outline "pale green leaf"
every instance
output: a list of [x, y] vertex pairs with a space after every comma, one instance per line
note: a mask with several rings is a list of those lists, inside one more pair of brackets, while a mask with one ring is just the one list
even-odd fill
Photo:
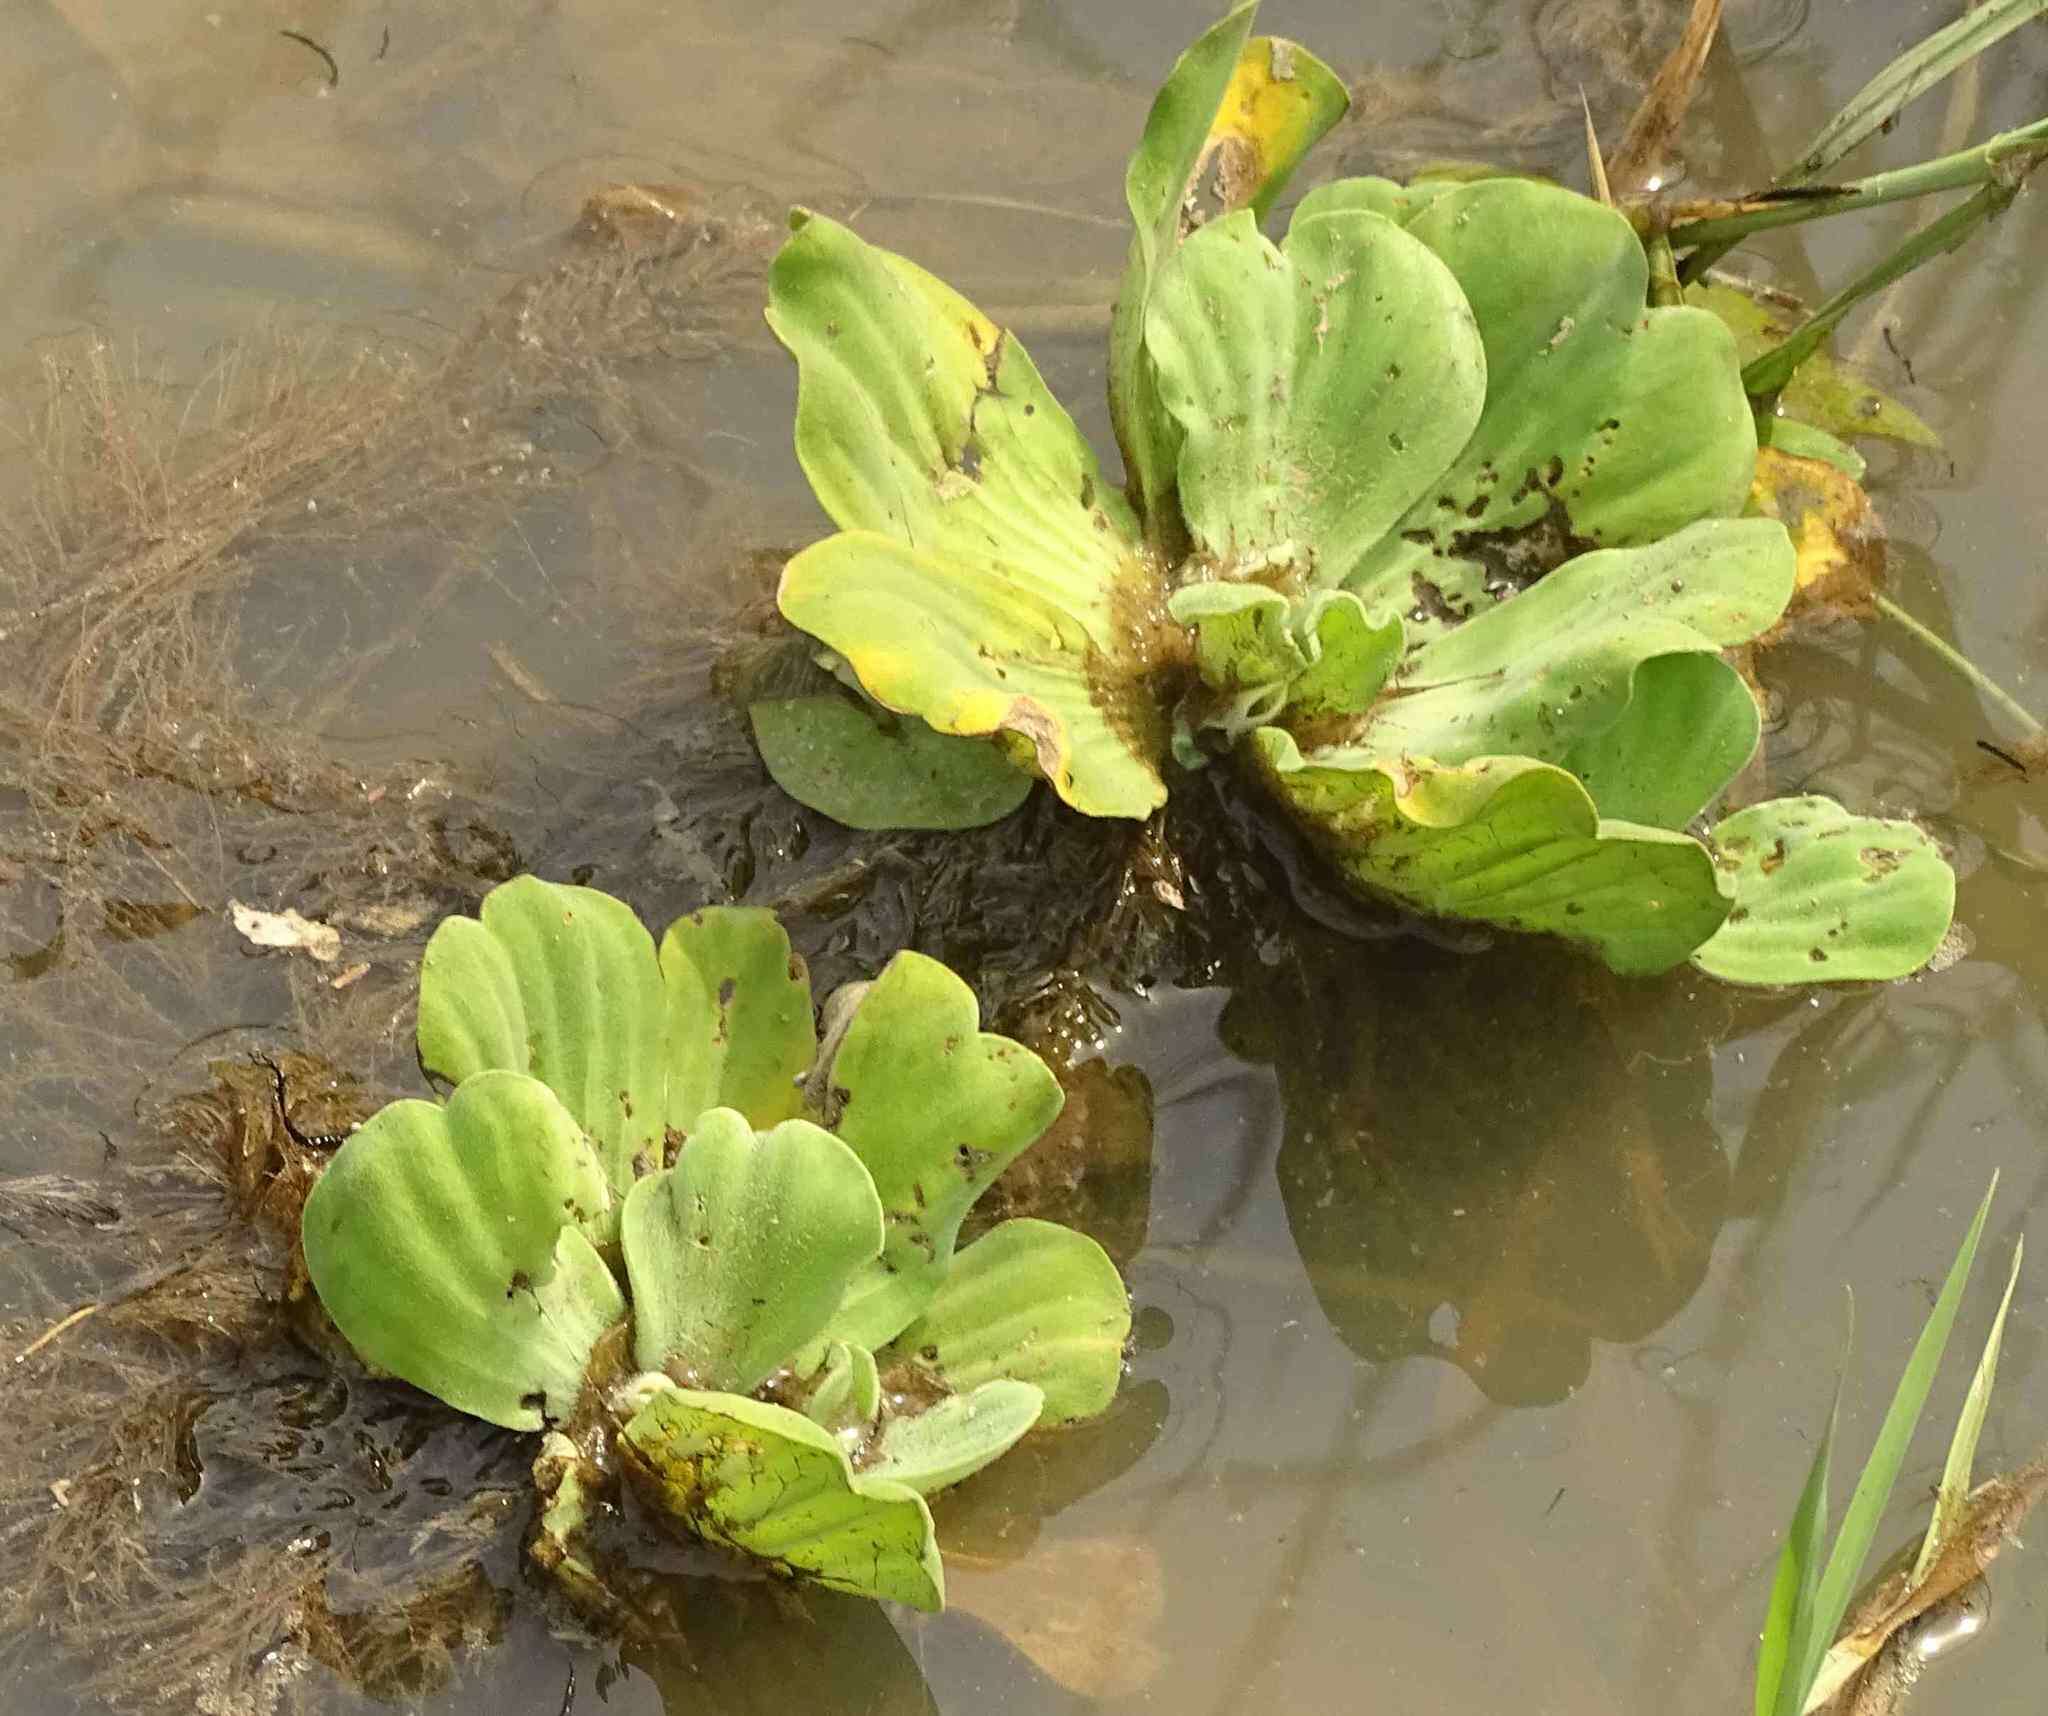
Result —
[[636, 1361], [644, 1372], [673, 1369], [699, 1387], [745, 1393], [759, 1386], [820, 1334], [857, 1273], [882, 1250], [882, 1210], [869, 1176], [850, 1148], [809, 1122], [791, 1119], [758, 1136], [738, 1112], [714, 1108], [700, 1116], [674, 1167], [641, 1179], [626, 1200], [620, 1234], [633, 1298]]
[[1308, 191], [1298, 202], [1290, 218], [1294, 222], [1304, 222], [1326, 215], [1356, 211], [1379, 215], [1404, 225], [1437, 197], [1468, 180], [1420, 178], [1406, 185], [1380, 177], [1362, 176], [1327, 182]]
[[1316, 592], [1297, 610], [1296, 625], [1311, 663], [1288, 688], [1288, 719], [1297, 720], [1361, 714], [1369, 708], [1398, 666], [1406, 635], [1398, 616], [1376, 625], [1356, 597], [1346, 590]]
[[1734, 905], [1725, 923], [1693, 956], [1700, 969], [1729, 982], [1767, 984], [1891, 979], [1909, 975], [1932, 957], [1948, 930], [1954, 907], [1955, 877], [1932, 840], [1912, 823], [1855, 816], [1830, 799], [1803, 797], [1768, 801], [1732, 815], [1714, 827], [1709, 840], [1733, 889]]
[[942, 964], [907, 950], [894, 956], [854, 1011], [832, 1063], [829, 1084], [834, 1129], [865, 1165], [879, 1194], [887, 1225], [881, 1258], [856, 1278], [830, 1326], [829, 1338], [875, 1347], [890, 1339], [924, 1309], [958, 1263], [953, 1255], [960, 1225], [972, 1203], [1058, 1115], [1064, 1099], [1057, 1079], [1038, 1057], [1012, 1040], [980, 1031], [974, 992]]
[[610, 1195], [605, 1173], [576, 1122], [548, 1087], [520, 1073], [490, 1069], [465, 1079], [445, 1107], [412, 1099], [389, 1104], [349, 1137], [314, 1186], [304, 1206], [301, 1230], [308, 1274], [325, 1310], [360, 1357], [464, 1412], [507, 1428], [533, 1430], [574, 1410], [592, 1347], [626, 1312], [625, 1301], [586, 1233], [606, 1230]]
[[1648, 974], [1671, 968], [1714, 932], [1728, 910], [1706, 850], [1697, 841], [1667, 830], [1602, 818], [1582, 783], [1564, 770], [1526, 758], [1491, 757], [1448, 768], [1422, 758], [1390, 759], [1351, 748], [1303, 752], [1286, 732], [1269, 727], [1252, 735], [1249, 755], [1269, 787], [1351, 885], [1429, 915], [1477, 920], [1524, 932], [1551, 933], [1586, 946], [1619, 973]]
[[665, 1109], [667, 1124], [687, 1136], [701, 1113], [716, 1106], [739, 1111], [753, 1127], [765, 1128], [801, 1113], [799, 1081], [815, 1054], [816, 1041], [808, 972], [773, 913], [761, 908], [712, 907], [674, 921], [664, 934], [658, 959], [665, 993], [669, 1070]]
[[[1612, 727], [1633, 704], [1654, 695], [1669, 682], [1636, 683], [1636, 669], [1654, 656], [1713, 651], [1749, 640], [1773, 624], [1791, 598], [1797, 559], [1783, 526], [1769, 519], [1719, 519], [1700, 522], [1645, 547], [1590, 553], [1568, 562], [1525, 593], [1410, 651], [1397, 673], [1398, 695], [1381, 700], [1352, 742], [1378, 754], [1422, 756], [1453, 764], [1484, 756], [1521, 756], [1560, 763], [1574, 745]], [[1702, 803], [1725, 782], [1725, 775], [1702, 795]]]
[[1144, 817], [1164, 799], [1165, 720], [1147, 669], [1163, 580], [1140, 546], [1136, 520], [1019, 343], [933, 277], [822, 217], [803, 216], [772, 267], [769, 322], [800, 364], [796, 450], [820, 502], [847, 533], [801, 553], [785, 569], [778, 598], [785, 616], [839, 653], [875, 700], [952, 735], [1019, 734], [1059, 794], [1087, 814]]
[[1094, 1241], [1070, 1228], [1028, 1218], [1003, 1222], [961, 1251], [942, 1287], [917, 1320], [876, 1356], [884, 1368], [899, 1362], [925, 1371], [937, 1386], [966, 1395], [999, 1378], [1031, 1383], [1044, 1393], [1043, 1422], [1054, 1425], [1092, 1416], [1108, 1407], [1120, 1379], [1131, 1314], [1128, 1294], [1114, 1264]]
[[457, 1083], [486, 1068], [530, 1073], [551, 1088], [596, 1146], [613, 1185], [621, 1194], [632, 1182], [635, 1158], [658, 1148], [663, 1132], [663, 1097], [666, 1081], [661, 985], [650, 935], [629, 907], [602, 892], [522, 876], [492, 889], [481, 904], [480, 921], [452, 917], [435, 930], [422, 961], [418, 1041], [423, 1066]]
[[1623, 215], [1560, 188], [1525, 180], [1499, 179], [1444, 188], [1407, 217], [1405, 230], [1437, 252], [1464, 291], [1484, 343], [1487, 396], [1480, 424], [1454, 462], [1348, 580], [1372, 611], [1400, 611], [1424, 629], [1452, 625], [1519, 591], [1579, 551], [1649, 543], [1702, 518], [1734, 516], [1744, 505], [1755, 455], [1755, 431], [1731, 336], [1715, 317], [1692, 308], [1646, 308], [1648, 266], [1640, 242]]
[[1263, 583], [1231, 579], [1194, 581], [1177, 590], [1167, 604], [1171, 617], [1195, 632], [1195, 666], [1205, 686], [1226, 693], [1273, 684], [1286, 685], [1305, 669], [1309, 661], [1291, 625], [1293, 604], [1286, 594]]
[[864, 1476], [895, 1482], [926, 1496], [958, 1483], [998, 1458], [1027, 1433], [1039, 1417], [1046, 1401], [1041, 1389], [1027, 1383], [999, 1377], [982, 1383], [970, 1392], [950, 1396], [912, 1414], [887, 1418], [863, 1464]]
[[1585, 784], [1604, 816], [1664, 828], [1680, 828], [1704, 811], [1755, 755], [1762, 719], [1756, 700], [1740, 673], [1717, 654], [1693, 653], [1652, 657], [1637, 667], [1631, 700], [1616, 723], [1572, 746], [1563, 764]]
[[1163, 802], [1164, 715], [1155, 701], [1159, 690], [1136, 661], [1106, 656], [1072, 615], [983, 572], [921, 554], [874, 532], [845, 532], [812, 546], [789, 563], [780, 586], [783, 612], [795, 623], [849, 655], [867, 692], [889, 708], [918, 715], [940, 732], [967, 735], [1015, 733], [1059, 796], [1085, 814], [1143, 818]]
[[1178, 465], [1180, 501], [1198, 556], [1227, 576], [1254, 574], [1294, 594], [1338, 585], [1451, 463], [1479, 420], [1487, 389], [1485, 356], [1457, 281], [1431, 251], [1384, 217], [1356, 210], [1292, 224], [1283, 252], [1265, 240], [1248, 210], [1207, 226], [1180, 246], [1154, 287], [1145, 335], [1163, 402], [1184, 431]]
[[1168, 531], [1178, 431], [1159, 401], [1144, 342], [1149, 297], [1159, 270], [1196, 217], [1247, 208], [1263, 219], [1309, 148], [1341, 117], [1349, 101], [1342, 83], [1326, 66], [1292, 41], [1249, 37], [1257, 0], [1234, 8], [1183, 53], [1156, 96], [1125, 177], [1126, 202], [1135, 228], [1132, 247], [1112, 317], [1109, 389], [1113, 424], [1137, 498], [1158, 542]]
[[823, 1365], [811, 1381], [801, 1406], [806, 1417], [835, 1433], [864, 1438], [881, 1412], [881, 1393], [878, 1369], [872, 1351], [856, 1344], [832, 1342], [827, 1349]]

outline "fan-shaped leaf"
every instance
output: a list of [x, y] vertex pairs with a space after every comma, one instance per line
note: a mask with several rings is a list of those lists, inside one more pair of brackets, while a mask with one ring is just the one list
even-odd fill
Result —
[[1061, 796], [1089, 814], [1144, 817], [1163, 800], [1164, 723], [1148, 673], [1162, 579], [1140, 548], [1136, 520], [1018, 342], [931, 276], [823, 218], [803, 214], [772, 268], [770, 323], [800, 364], [797, 452], [820, 502], [849, 535], [814, 546], [786, 567], [779, 598], [785, 616], [841, 653], [872, 697], [947, 734], [1019, 733]]
[[644, 1372], [676, 1369], [699, 1385], [741, 1393], [750, 1392], [815, 1338], [844, 1296], [849, 1283], [882, 1249], [882, 1210], [869, 1176], [851, 1149], [809, 1122], [791, 1119], [758, 1137], [739, 1113], [719, 1107], [701, 1115], [674, 1167], [641, 1179], [626, 1200], [620, 1234], [633, 1297], [636, 1360]]
[[552, 1089], [596, 1146], [614, 1187], [622, 1193], [632, 1183], [634, 1158], [657, 1148], [663, 1132], [664, 1048], [660, 981], [651, 936], [628, 905], [601, 892], [522, 876], [492, 889], [481, 904], [481, 920], [448, 918], [432, 936], [422, 962], [418, 1036], [422, 1065], [457, 1084], [486, 1068], [529, 1073]]
[[[1449, 765], [1488, 755], [1561, 761], [1573, 745], [1613, 727], [1632, 703], [1667, 687], [1661, 679], [1639, 686], [1636, 669], [1652, 657], [1690, 652], [1710, 653], [1756, 636], [1778, 618], [1792, 594], [1796, 557], [1782, 527], [1767, 519], [1707, 520], [1645, 547], [1587, 554], [1566, 564], [1521, 596], [1408, 653], [1397, 673], [1398, 693], [1375, 706], [1354, 743], [1384, 756], [1421, 755]], [[1725, 777], [1708, 788], [1701, 802], [1725, 783]]]
[[828, 1430], [860, 1440], [871, 1430], [882, 1408], [880, 1382], [874, 1354], [863, 1346], [834, 1341], [827, 1350], [824, 1364], [812, 1382], [802, 1408], [806, 1416]]
[[1027, 1218], [1003, 1222], [960, 1252], [943, 1286], [923, 1314], [877, 1357], [884, 1369], [899, 1362], [924, 1370], [943, 1388], [968, 1396], [998, 1378], [1031, 1383], [1044, 1392], [1043, 1422], [1057, 1424], [1103, 1412], [1115, 1395], [1130, 1327], [1130, 1299], [1115, 1266], [1097, 1243], [1073, 1229]]
[[714, 1106], [737, 1110], [754, 1127], [766, 1128], [801, 1112], [799, 1081], [813, 1058], [816, 1043], [808, 972], [773, 913], [761, 908], [712, 907], [674, 921], [664, 935], [658, 962], [665, 991], [668, 1052], [666, 1122], [687, 1136], [700, 1114]]
[[1158, 764], [1166, 743], [1157, 690], [1137, 657], [1106, 653], [1077, 618], [990, 573], [922, 554], [874, 532], [844, 532], [803, 551], [784, 570], [780, 601], [786, 617], [848, 656], [868, 693], [889, 708], [918, 715], [942, 734], [1017, 734], [1042, 774], [1065, 801], [1087, 814], [1143, 818], [1165, 800]]
[[685, 1390], [656, 1378], [619, 1437], [629, 1470], [673, 1525], [697, 1539], [741, 1551], [835, 1589], [936, 1611], [944, 1607], [944, 1579], [928, 1509], [918, 1493], [897, 1483], [854, 1473], [836, 1437], [797, 1412], [730, 1394]]
[[304, 1207], [302, 1234], [308, 1272], [324, 1308], [361, 1358], [478, 1418], [514, 1429], [537, 1429], [574, 1408], [595, 1341], [626, 1315], [625, 1301], [585, 1232], [603, 1230], [610, 1198], [605, 1174], [573, 1118], [546, 1086], [521, 1074], [492, 1070], [466, 1078], [445, 1107], [413, 1099], [388, 1105], [349, 1138], [314, 1187]]
[[874, 1347], [894, 1336], [928, 1304], [948, 1270], [960, 1225], [972, 1203], [1018, 1154], [1043, 1133], [1063, 1106], [1060, 1084], [1039, 1058], [1010, 1039], [981, 1032], [973, 991], [944, 965], [906, 951], [892, 958], [854, 1013], [832, 1064], [830, 1087], [837, 1134], [864, 1162], [879, 1192], [887, 1226], [880, 1260], [857, 1277], [830, 1325], [830, 1337]]
[[1354, 885], [1431, 915], [1468, 918], [1524, 932], [1550, 933], [1584, 944], [1620, 973], [1654, 973], [1679, 963], [1719, 927], [1730, 906], [1717, 885], [1713, 862], [1699, 842], [1668, 830], [1602, 819], [1582, 783], [1562, 769], [1522, 757], [1487, 757], [1449, 768], [1421, 758], [1386, 759], [1356, 750], [1321, 750], [1304, 756], [1288, 733], [1266, 727], [1249, 740], [1253, 760], [1279, 799]]
[[1631, 699], [1616, 723], [1573, 746], [1562, 761], [1591, 793], [1603, 817], [1663, 828], [1680, 829], [1708, 807], [1749, 762], [1760, 740], [1761, 718], [1756, 700], [1740, 673], [1718, 654], [1690, 653], [1651, 657], [1636, 668]]
[[[1647, 543], [1702, 518], [1735, 515], [1744, 503], [1755, 455], [1755, 431], [1729, 332], [1710, 314], [1687, 307], [1646, 309], [1647, 263], [1638, 238], [1620, 213], [1557, 187], [1524, 180], [1496, 179], [1442, 189], [1415, 208], [1404, 229], [1442, 258], [1464, 293], [1485, 345], [1487, 395], [1479, 425], [1455, 461], [1348, 579], [1371, 611], [1400, 610], [1427, 630], [1456, 625], [1586, 549]], [[1312, 221], [1327, 204], [1307, 199], [1295, 220]]]
[[953, 1395], [911, 1415], [887, 1418], [868, 1455], [863, 1470], [866, 1476], [895, 1482], [926, 1496], [955, 1484], [997, 1459], [1028, 1432], [1044, 1410], [1045, 1394], [1030, 1383], [999, 1377], [981, 1384], [968, 1393]]
[[1179, 495], [1196, 553], [1228, 577], [1251, 576], [1292, 593], [1336, 585], [1437, 480], [1478, 423], [1487, 388], [1485, 356], [1457, 281], [1429, 249], [1384, 217], [1357, 210], [1293, 224], [1283, 252], [1262, 237], [1249, 209], [1202, 228], [1164, 265], [1153, 291], [1145, 336], [1163, 401], [1184, 432], [1178, 462]]
[[1263, 219], [1307, 150], [1341, 117], [1349, 101], [1342, 82], [1311, 54], [1289, 40], [1250, 37], [1257, 0], [1236, 7], [1185, 51], [1155, 98], [1140, 142], [1127, 167], [1125, 189], [1135, 235], [1111, 324], [1111, 415], [1136, 497], [1158, 541], [1168, 534], [1179, 431], [1160, 403], [1144, 347], [1149, 297], [1159, 270], [1189, 228], [1191, 205], [1216, 214], [1247, 208]]
[[1292, 627], [1294, 603], [1281, 591], [1262, 582], [1221, 579], [1191, 583], [1176, 591], [1168, 603], [1170, 616], [1195, 632], [1195, 666], [1205, 685], [1226, 694], [1269, 685], [1284, 687], [1308, 667], [1308, 658]]
[[1406, 637], [1398, 616], [1376, 626], [1354, 594], [1339, 590], [1313, 594], [1297, 613], [1297, 627], [1309, 640], [1310, 665], [1288, 689], [1287, 704], [1290, 719], [1298, 720], [1357, 714], [1368, 710], [1397, 667]]
[[1709, 838], [1733, 885], [1734, 905], [1722, 927], [1693, 957], [1700, 969], [1731, 982], [1759, 984], [1892, 979], [1912, 973], [1926, 963], [1946, 935], [1954, 909], [1955, 878], [1933, 841], [1912, 823], [1855, 816], [1828, 798], [1802, 797], [1769, 801], [1738, 812], [1716, 825]]

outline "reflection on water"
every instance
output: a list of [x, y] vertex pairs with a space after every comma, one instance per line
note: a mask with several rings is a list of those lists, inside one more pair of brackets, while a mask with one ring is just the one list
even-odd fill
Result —
[[[1164, 62], [1215, 9], [1208, 3], [486, 4], [420, 13], [365, 0], [215, 9], [30, 0], [9, 19], [0, 173], [16, 237], [0, 267], [0, 357], [13, 449], [0, 473], [0, 878], [1, 1310], [9, 1354], [82, 1302], [110, 1303], [9, 1379], [0, 1478], [0, 1588], [41, 1576], [17, 1546], [119, 1518], [62, 1600], [121, 1624], [72, 1656], [31, 1635], [0, 1710], [60, 1710], [93, 1658], [130, 1695], [200, 1686], [208, 1710], [357, 1709], [410, 1689], [441, 1711], [1265, 1709], [1722, 1713], [1740, 1702], [1772, 1547], [1824, 1409], [1850, 1283], [1866, 1375], [1886, 1377], [1989, 1170], [2004, 1168], [2000, 1246], [2041, 1206], [2048, 1098], [2041, 788], [1977, 747], [2011, 735], [1908, 642], [1850, 630], [1772, 655], [1771, 784], [1923, 815], [1957, 853], [1970, 958], [1898, 988], [1800, 998], [1735, 998], [1687, 977], [1625, 985], [1542, 948], [1461, 954], [1284, 926], [1279, 869], [1223, 834], [1172, 852], [1031, 806], [1008, 827], [956, 841], [851, 839], [775, 796], [716, 690], [783, 668], [754, 621], [780, 553], [819, 528], [787, 448], [793, 377], [758, 325], [761, 261], [786, 202], [834, 208], [1017, 320], [1066, 396], [1099, 395], [1102, 313], [1122, 262], [1120, 162]], [[525, 865], [610, 886], [655, 920], [728, 896], [780, 907], [827, 988], [911, 942], [967, 968], [989, 1005], [1070, 1057], [1067, 1126], [1011, 1193], [1097, 1227], [1129, 1271], [1139, 1310], [1130, 1384], [1103, 1423], [1035, 1440], [938, 1506], [956, 1607], [930, 1620], [694, 1572], [666, 1582], [672, 1636], [625, 1649], [571, 1635], [521, 1572], [525, 1450], [380, 1385], [340, 1380], [282, 1337], [280, 1248], [222, 1228], [220, 1188], [165, 1105], [249, 1050], [316, 1049], [381, 1095], [411, 1089], [409, 992], [426, 929]], [[2025, 199], [1971, 256], [1885, 298], [1846, 342], [1945, 434], [1943, 456], [1876, 450], [1897, 597], [2039, 706], [2048, 629], [2039, 583], [2042, 224]], [[1359, 98], [1331, 159], [1354, 171], [1475, 155], [1577, 178], [1581, 87], [1607, 137], [1678, 22], [1662, 0], [1269, 1], [1268, 20], [1345, 67]], [[1684, 164], [1701, 184], [1757, 181], [1932, 12], [1918, 4], [1732, 0]], [[2025, 1708], [2048, 1562], [2004, 1560], [1990, 1644], [1929, 1670], [1916, 1711]], [[2037, 109], [2048, 29], [2033, 28], [1855, 164], [1900, 163]], [[2021, 1287], [1984, 1460], [2009, 1464], [2048, 1418], [2038, 1297]], [[1899, 240], [1909, 214], [1762, 246], [1756, 264], [1808, 293]], [[356, 978], [246, 949], [224, 921], [229, 897], [334, 922]], [[166, 1270], [187, 1287], [157, 1327], [113, 1300]], [[269, 1125], [259, 1079], [219, 1111], [240, 1130]], [[647, 212], [585, 199], [627, 180], [660, 189]], [[1846, 1403], [1845, 1445], [1867, 1443], [1881, 1399]], [[1938, 1459], [1933, 1443], [1910, 1464], [1898, 1525]], [[1107, 970], [1115, 1008], [1085, 997], [1073, 965]]]
[[1457, 1363], [1489, 1399], [1514, 1406], [1562, 1400], [1587, 1379], [1593, 1341], [1641, 1341], [1663, 1325], [1699, 1287], [1728, 1207], [1729, 1163], [1711, 1124], [1712, 1047], [1644, 985], [1621, 985], [1562, 951], [1474, 959], [1398, 952], [1366, 966], [1347, 948], [1321, 948], [1234, 996], [1224, 1033], [1238, 1051], [1275, 1062], [1288, 1117], [1276, 1171], [1289, 1226], [1325, 1316], [1352, 1350], [1377, 1363], [1430, 1352]]

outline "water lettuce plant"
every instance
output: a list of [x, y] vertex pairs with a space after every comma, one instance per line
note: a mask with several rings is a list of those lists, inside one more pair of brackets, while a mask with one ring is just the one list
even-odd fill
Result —
[[307, 1200], [301, 1225], [307, 1273], [326, 1313], [363, 1361], [493, 1425], [547, 1433], [534, 1474], [545, 1506], [534, 1554], [585, 1601], [602, 1602], [602, 1579], [582, 1536], [618, 1468], [656, 1516], [682, 1535], [834, 1589], [939, 1609], [945, 1584], [925, 1497], [974, 1473], [1035, 1427], [1099, 1414], [1115, 1395], [1131, 1311], [1118, 1271], [1092, 1238], [1047, 1221], [1008, 1219], [962, 1247], [958, 1235], [974, 1201], [1059, 1113], [1063, 1092], [1046, 1065], [1016, 1042], [982, 1032], [972, 991], [944, 966], [910, 951], [830, 1002], [821, 1045], [805, 968], [769, 912], [716, 907], [676, 921], [657, 944], [628, 907], [602, 893], [523, 877], [491, 890], [478, 917], [444, 921], [423, 957], [418, 1027], [421, 1064], [454, 1086], [446, 1101], [392, 1102], [347, 1139]]
[[[927, 272], [801, 209], [772, 270], [769, 321], [800, 367], [795, 447], [816, 495], [840, 530], [787, 563], [779, 606], [878, 709], [956, 739], [950, 796], [917, 795], [918, 826], [991, 819], [1013, 807], [1021, 767], [1085, 815], [1144, 819], [1165, 802], [1171, 769], [1223, 759], [1285, 811], [1352, 888], [1418, 912], [1565, 937], [1629, 974], [1693, 965], [1736, 983], [1897, 977], [1924, 964], [1948, 928], [1954, 876], [1924, 831], [1804, 796], [1713, 812], [1759, 746], [1758, 700], [1731, 655], [1775, 625], [1794, 594], [1795, 549], [1776, 519], [1746, 515], [1759, 444], [1734, 338], [1710, 310], [1655, 298], [1644, 244], [1624, 213], [1551, 184], [1517, 179], [1330, 182], [1301, 198], [1277, 243], [1263, 228], [1298, 161], [1346, 106], [1339, 80], [1296, 43], [1251, 35], [1255, 4], [1240, 5], [1187, 50], [1157, 97], [1125, 182], [1135, 235], [1110, 330], [1109, 399], [1128, 483], [1119, 492], [1018, 341]], [[884, 727], [846, 717], [829, 698], [755, 713], [765, 760], [788, 791], [832, 815], [848, 779], [884, 780]], [[855, 810], [866, 827], [888, 820], [870, 792]]]

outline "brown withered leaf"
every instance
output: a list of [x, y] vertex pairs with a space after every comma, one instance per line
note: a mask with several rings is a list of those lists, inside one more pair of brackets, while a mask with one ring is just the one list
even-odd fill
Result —
[[218, 1162], [239, 1215], [284, 1234], [296, 1234], [300, 1208], [329, 1155], [349, 1130], [376, 1110], [376, 1100], [354, 1079], [318, 1057], [295, 1050], [281, 1050], [273, 1055], [210, 1062], [211, 1088], [172, 1099], [158, 1119], [167, 1132], [192, 1148], [198, 1159]]
[[1659, 68], [1627, 128], [1621, 144], [1606, 164], [1606, 179], [1615, 197], [1633, 196], [1645, 190], [1669, 156], [1690, 105], [1721, 20], [1724, 0], [1695, 0], [1683, 34]]
[[1989, 1479], [1971, 1492], [1966, 1509], [1917, 1583], [1912, 1577], [1917, 1539], [1868, 1588], [1852, 1608], [1831, 1654], [1846, 1652], [1867, 1663], [1816, 1716], [1871, 1716], [1894, 1707], [1913, 1678], [1900, 1662], [1886, 1663], [1887, 1646], [1913, 1623], [1956, 1596], [1980, 1578], [2048, 1490], [2048, 1454], [2010, 1473]]
[[161, 902], [126, 899], [107, 899], [102, 906], [104, 929], [111, 940], [124, 941], [151, 939], [179, 928], [203, 914], [203, 907], [184, 901]]
[[1823, 461], [1791, 455], [1771, 447], [1760, 447], [1750, 497], [1753, 509], [1786, 525], [1798, 557], [1794, 597], [1783, 618], [1760, 642], [1768, 645], [1802, 620], [1875, 617], [1874, 600], [1885, 570], [1885, 530], [1865, 490], [1844, 471]]
[[675, 183], [619, 183], [601, 187], [586, 198], [575, 231], [579, 239], [637, 249], [674, 244], [700, 222], [707, 197], [702, 187]]

